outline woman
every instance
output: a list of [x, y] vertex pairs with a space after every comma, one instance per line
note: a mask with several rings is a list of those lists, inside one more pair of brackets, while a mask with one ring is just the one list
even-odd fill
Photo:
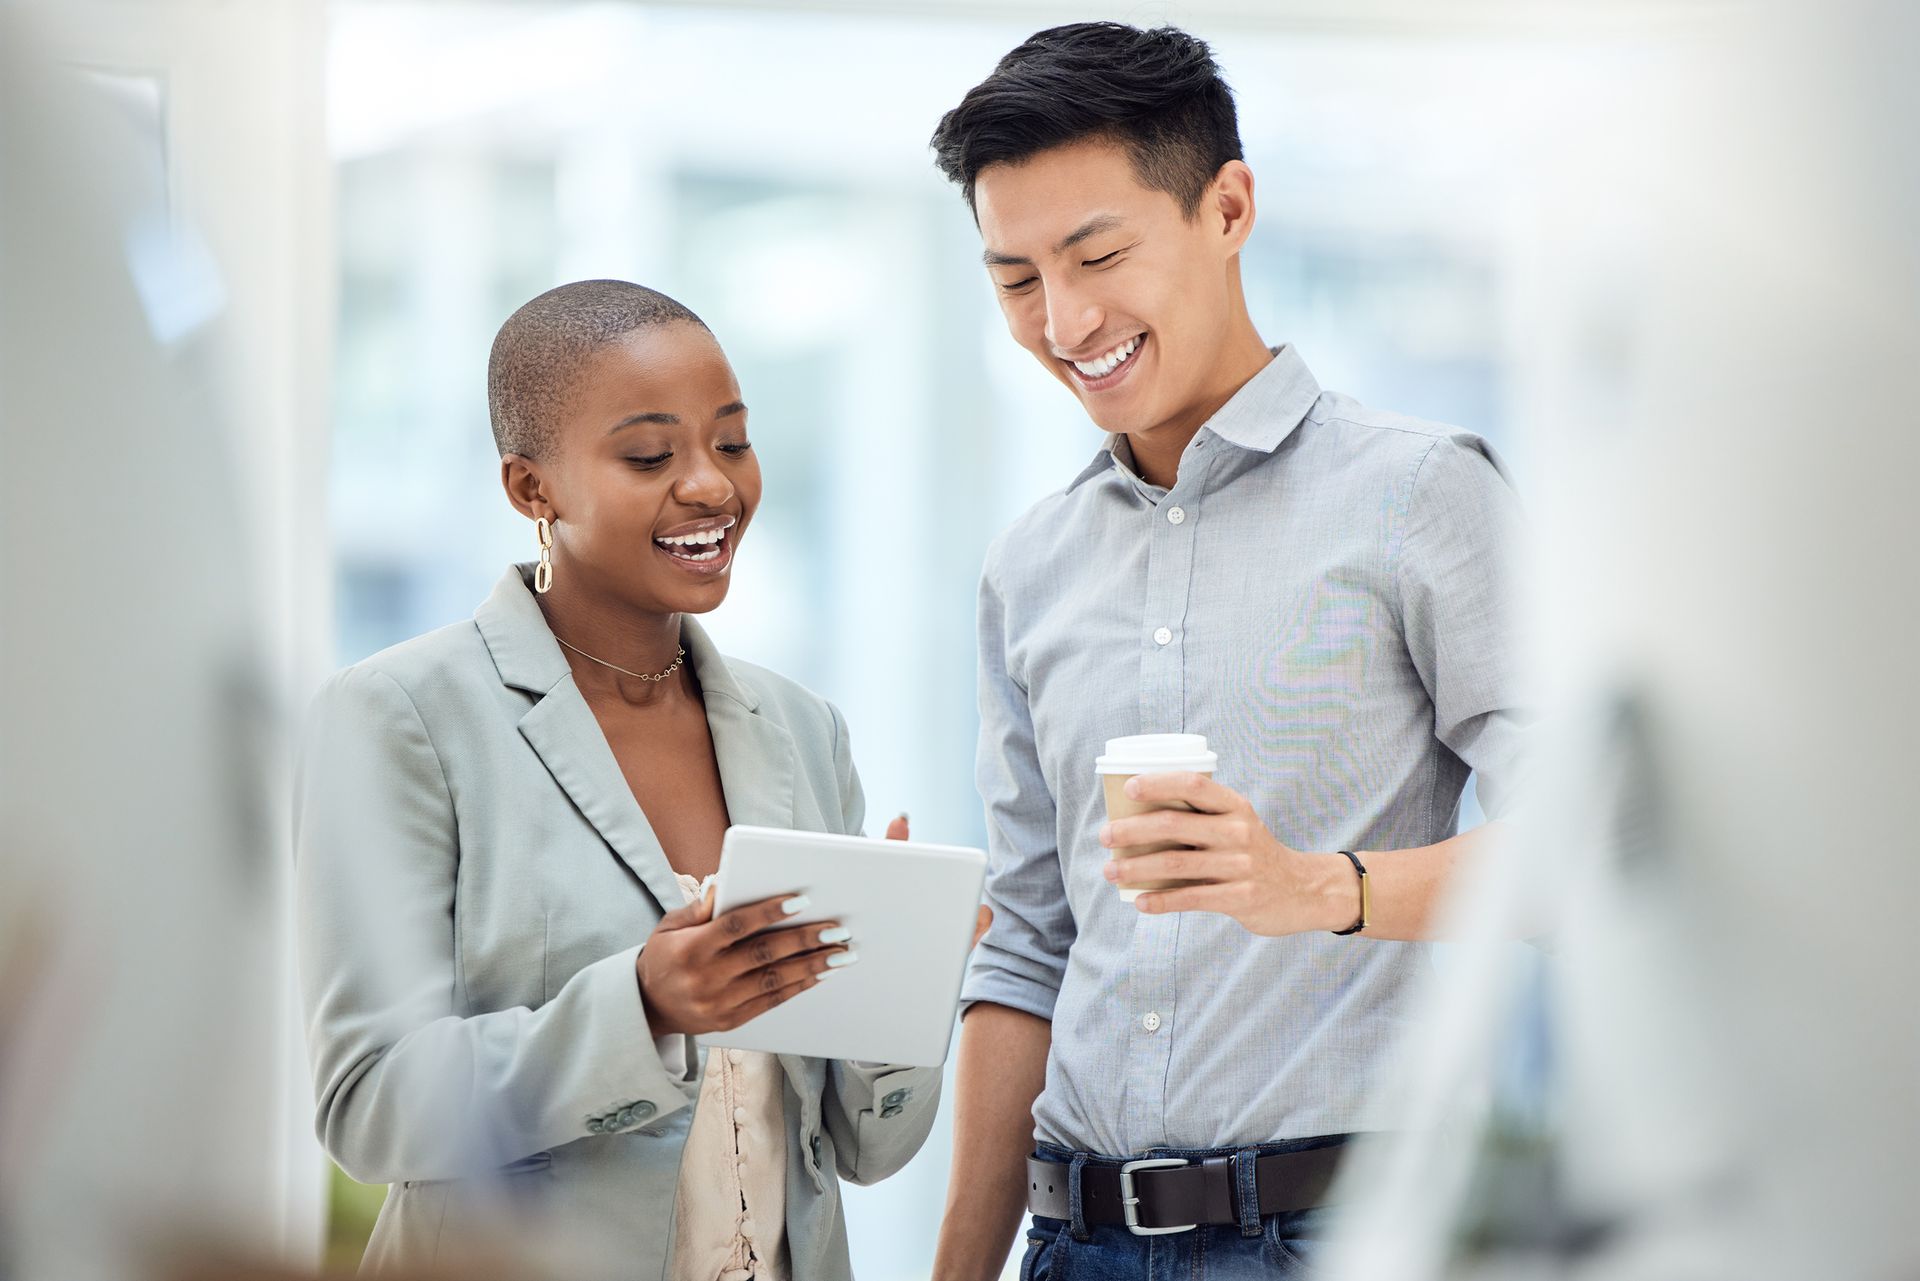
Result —
[[785, 928], [804, 900], [774, 900], [715, 917], [699, 883], [713, 872], [730, 822], [858, 834], [865, 806], [839, 712], [791, 681], [721, 656], [690, 616], [718, 607], [762, 489], [738, 384], [716, 340], [688, 309], [639, 285], [596, 280], [559, 287], [525, 305], [499, 331], [488, 370], [490, 410], [509, 501], [537, 525], [539, 563], [513, 566], [472, 619], [405, 642], [335, 675], [317, 697], [296, 806], [303, 982], [323, 1144], [352, 1178], [392, 1184], [365, 1265], [376, 1271], [500, 1263], [505, 1242], [515, 1254], [504, 1275], [825, 1279], [850, 1275], [836, 1176], [865, 1184], [899, 1169], [925, 1139], [936, 1107], [939, 1071], [716, 1050], [702, 1073], [691, 1035], [736, 1026], [857, 960], [857, 941], [833, 924]]

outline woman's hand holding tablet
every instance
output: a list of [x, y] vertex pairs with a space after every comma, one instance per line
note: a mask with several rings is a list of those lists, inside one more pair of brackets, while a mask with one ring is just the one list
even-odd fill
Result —
[[817, 977], [795, 985], [794, 991], [745, 1021], [699, 1037], [702, 1044], [824, 1058], [934, 1067], [945, 1060], [967, 956], [986, 918], [979, 905], [986, 859], [979, 849], [735, 825], [726, 833], [714, 902], [718, 911], [800, 896], [809, 902], [796, 924], [804, 927], [831, 921], [848, 930], [864, 964], [842, 968], [836, 982], [815, 993]]
[[851, 955], [843, 944], [848, 936], [835, 920], [811, 920], [803, 925], [790, 924], [808, 905], [806, 898], [782, 894], [715, 915], [712, 891], [697, 901], [665, 914], [637, 958], [636, 971], [650, 1031], [656, 1036], [705, 1033], [734, 1029], [803, 992]]

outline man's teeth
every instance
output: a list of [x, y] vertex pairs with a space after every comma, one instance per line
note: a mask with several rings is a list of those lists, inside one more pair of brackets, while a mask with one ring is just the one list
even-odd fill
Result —
[[1081, 373], [1089, 377], [1101, 377], [1111, 372], [1127, 359], [1136, 349], [1144, 336], [1137, 336], [1093, 361], [1084, 362], [1076, 361], [1072, 362]]

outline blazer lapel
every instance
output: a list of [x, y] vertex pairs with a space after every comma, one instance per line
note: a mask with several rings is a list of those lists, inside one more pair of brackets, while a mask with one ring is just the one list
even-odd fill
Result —
[[795, 745], [787, 728], [759, 714], [759, 696], [725, 660], [700, 626], [690, 618], [683, 620], [682, 638], [700, 682], [731, 824], [792, 828], [794, 821]]
[[517, 723], [521, 734], [571, 800], [665, 912], [682, 906], [684, 899], [679, 883], [627, 782], [595, 716], [572, 679], [572, 671], [531, 591], [532, 563], [512, 565], [474, 616], [504, 684], [532, 694], [536, 701]]
[[[685, 901], [680, 886], [591, 709], [573, 681], [571, 669], [531, 592], [531, 562], [512, 566], [474, 616], [504, 683], [535, 695], [536, 701], [520, 720], [519, 731], [578, 808], [657, 901], [664, 913]], [[794, 820], [795, 748], [786, 728], [760, 714], [758, 693], [738, 676], [696, 622], [684, 618], [682, 639], [701, 686], [730, 823], [790, 828]]]
[[666, 911], [680, 907], [686, 901], [679, 882], [615, 759], [595, 716], [569, 675], [529, 710], [519, 723], [520, 732], [582, 813]]

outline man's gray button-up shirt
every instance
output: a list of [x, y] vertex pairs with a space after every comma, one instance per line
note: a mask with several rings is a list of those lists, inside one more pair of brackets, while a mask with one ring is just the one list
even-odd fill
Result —
[[1511, 806], [1525, 713], [1517, 680], [1513, 550], [1522, 526], [1516, 494], [1492, 448], [1473, 433], [1377, 411], [1320, 388], [1295, 352], [1285, 347], [1196, 433], [1169, 491], [1136, 475], [1124, 437], [1115, 437], [1067, 489], [1042, 501], [995, 541], [987, 556], [979, 607], [981, 733], [976, 778], [987, 810], [993, 926], [977, 950], [962, 999], [998, 1003], [1052, 1019], [1051, 1063], [1034, 1112], [1038, 1139], [1119, 1156], [1161, 1146], [1204, 1148], [1390, 1127], [1395, 1119], [1381, 1088], [1429, 960], [1425, 945], [1321, 934], [1263, 939], [1221, 914], [1140, 915], [1102, 876], [1104, 800], [1092, 767], [1107, 738], [1146, 732], [1202, 733], [1219, 755], [1217, 781], [1247, 796], [1277, 838], [1306, 852], [1424, 847], [1453, 834], [1470, 770], [1487, 814], [1497, 818]]

